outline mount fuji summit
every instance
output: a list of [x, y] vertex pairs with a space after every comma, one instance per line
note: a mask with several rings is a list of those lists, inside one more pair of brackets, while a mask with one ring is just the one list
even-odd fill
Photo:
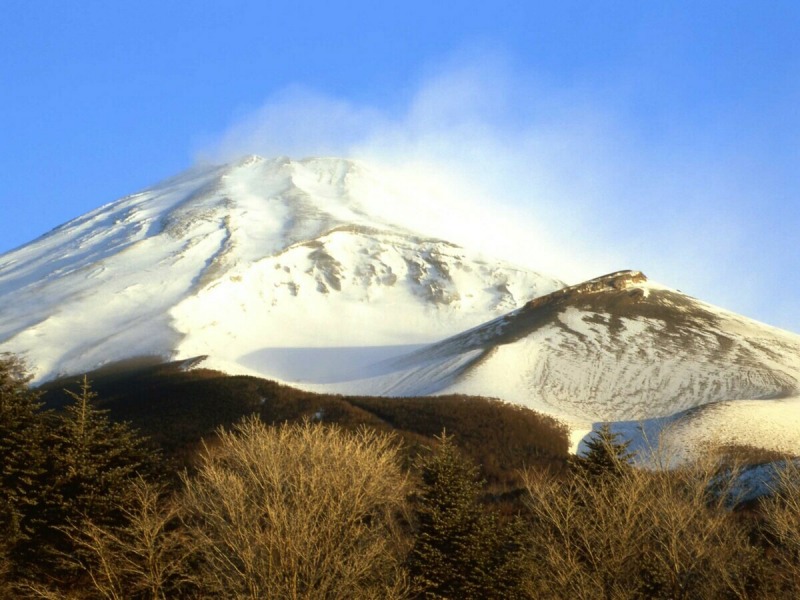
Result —
[[0, 257], [0, 351], [22, 355], [38, 383], [133, 359], [183, 361], [230, 373], [257, 375], [316, 391], [397, 396], [461, 393], [495, 397], [555, 416], [570, 425], [575, 443], [598, 422], [609, 422], [643, 445], [667, 439], [683, 450], [708, 444], [736, 444], [800, 454], [800, 337], [702, 302], [651, 281], [639, 271], [622, 271], [571, 286], [551, 277], [397, 225], [380, 209], [390, 203], [419, 202], [406, 187], [393, 185], [381, 170], [360, 162], [333, 158], [296, 159], [251, 157], [230, 165], [198, 168], [88, 213]]
[[65, 224], [26, 245], [0, 256], [0, 350], [18, 353], [28, 361], [37, 382], [91, 370], [105, 364], [135, 357], [178, 359], [208, 356], [204, 366], [289, 380], [322, 377], [447, 336], [512, 310], [531, 298], [563, 287], [563, 282], [504, 262], [485, 259], [470, 250], [399, 227], [373, 215], [377, 202], [406, 202], [405, 191], [388, 189], [380, 172], [359, 163], [340, 159], [268, 160], [253, 156], [231, 165], [196, 169], [144, 191], [116, 201]]

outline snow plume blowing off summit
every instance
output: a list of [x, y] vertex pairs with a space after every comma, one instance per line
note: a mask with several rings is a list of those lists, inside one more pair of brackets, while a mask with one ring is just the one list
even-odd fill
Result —
[[695, 126], [671, 120], [669, 136], [643, 130], [628, 112], [633, 81], [610, 78], [601, 86], [596, 82], [557, 83], [543, 75], [522, 71], [504, 51], [485, 46], [463, 51], [431, 67], [415, 88], [392, 91], [390, 102], [356, 102], [292, 86], [271, 95], [261, 107], [231, 126], [216, 142], [207, 142], [197, 153], [202, 160], [214, 163], [233, 161], [243, 155], [336, 156], [363, 159], [412, 190], [401, 205], [388, 198], [378, 206], [392, 222], [552, 274], [573, 284], [621, 268], [640, 268], [655, 279], [681, 287], [685, 292], [778, 326], [800, 331], [800, 322], [794, 310], [797, 290], [785, 290], [794, 254], [780, 250], [767, 224], [730, 208], [735, 205], [761, 206], [769, 190], [753, 170], [734, 168], [740, 157], [727, 155], [724, 148], [708, 152], [690, 141], [703, 133]]
[[[547, 272], [576, 282], [613, 269], [622, 261], [604, 245], [589, 243], [597, 235], [587, 205], [580, 205], [587, 194], [577, 189], [563, 189], [568, 179], [575, 186], [576, 178], [565, 175], [559, 154], [580, 154], [580, 134], [568, 131], [545, 131], [550, 125], [519, 131], [506, 114], [515, 94], [511, 88], [512, 74], [499, 57], [454, 67], [428, 80], [407, 99], [404, 109], [393, 111], [356, 104], [293, 86], [273, 95], [260, 109], [231, 127], [218, 142], [198, 152], [202, 162], [231, 162], [251, 153], [263, 156], [338, 156], [361, 160], [380, 168], [384, 182], [393, 189], [404, 189], [402, 202], [376, 188], [373, 209], [395, 224]], [[563, 239], [572, 239], [572, 252], [563, 252]], [[594, 246], [581, 253], [582, 244]]]

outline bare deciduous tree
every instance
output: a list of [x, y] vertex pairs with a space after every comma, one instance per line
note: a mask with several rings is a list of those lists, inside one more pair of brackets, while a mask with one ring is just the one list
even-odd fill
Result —
[[787, 594], [796, 597], [800, 594], [800, 466], [796, 460], [787, 460], [777, 472], [777, 479], [772, 495], [762, 502], [762, 512], [766, 531], [772, 542], [778, 566], [777, 572], [781, 575], [782, 583]]
[[629, 472], [613, 479], [605, 478], [594, 480], [579, 476], [562, 479], [539, 472], [527, 472], [525, 478], [525, 485], [528, 490], [536, 557], [532, 564], [539, 566], [538, 572], [532, 574], [530, 596], [541, 598], [634, 598], [637, 594], [630, 582], [636, 579], [640, 547], [639, 538], [648, 528], [646, 508], [632, 499], [643, 493], [639, 488], [642, 482]]
[[536, 570], [531, 576], [529, 593], [536, 598], [559, 597], [619, 599], [643, 597], [680, 599], [749, 598], [753, 593], [748, 587], [748, 573], [758, 559], [757, 551], [749, 544], [744, 530], [725, 508], [726, 490], [720, 488], [725, 480], [713, 463], [699, 462], [670, 470], [626, 469], [615, 477], [588, 477], [580, 475], [559, 479], [542, 473], [528, 472], [525, 477], [533, 534]]
[[377, 598], [400, 598], [406, 595], [405, 575], [401, 567], [404, 544], [396, 519], [406, 511], [407, 484], [392, 438], [366, 430], [354, 434], [320, 424], [268, 427], [254, 417], [237, 425], [233, 431], [219, 431], [218, 445], [206, 450], [196, 476], [185, 479], [184, 505], [187, 512], [189, 529], [204, 559], [208, 591], [232, 598], [328, 599]]
[[158, 600], [172, 597], [193, 584], [189, 562], [193, 549], [179, 519], [179, 507], [162, 487], [139, 478], [132, 482], [125, 502], [119, 507], [124, 517], [124, 525], [112, 527], [95, 523], [89, 519], [64, 527], [63, 531], [81, 552], [71, 556], [88, 575], [96, 596], [109, 600], [119, 600], [135, 598]]

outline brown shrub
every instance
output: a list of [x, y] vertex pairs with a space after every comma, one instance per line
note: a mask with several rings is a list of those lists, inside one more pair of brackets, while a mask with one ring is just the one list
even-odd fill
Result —
[[95, 523], [89, 518], [63, 529], [80, 552], [65, 556], [88, 575], [87, 584], [92, 597], [120, 600], [138, 598], [152, 600], [174, 597], [186, 597], [187, 590], [195, 587], [191, 564], [193, 550], [190, 540], [181, 526], [179, 517], [180, 507], [163, 487], [140, 478], [132, 481], [129, 494], [119, 508], [123, 516], [123, 524], [112, 527]]
[[699, 463], [670, 471], [622, 470], [616, 477], [587, 477], [583, 475], [555, 477], [539, 472], [527, 472], [526, 478], [532, 535], [533, 570], [528, 584], [530, 595], [537, 598], [670, 598], [675, 599], [756, 598], [753, 582], [760, 564], [760, 552], [750, 544], [744, 529], [725, 507], [726, 496], [717, 464]]
[[[192, 467], [202, 439], [211, 440], [217, 427], [229, 427], [246, 415], [258, 414], [265, 423], [301, 422], [305, 419], [318, 419], [353, 431], [365, 425], [382, 432], [394, 431], [403, 442], [404, 464], [410, 465], [421, 449], [435, 444], [434, 437], [444, 429], [455, 435], [459, 447], [482, 467], [482, 475], [491, 484], [502, 487], [514, 487], [520, 484], [517, 472], [524, 467], [537, 466], [557, 470], [563, 468], [567, 457], [568, 444], [566, 428], [556, 420], [528, 409], [491, 399], [456, 395], [420, 398], [391, 398], [357, 397], [310, 393], [263, 379], [241, 376], [230, 376], [202, 369], [183, 371], [175, 363], [102, 370], [89, 374], [104, 408], [109, 408], [112, 418], [131, 422], [180, 464]], [[54, 407], [63, 402], [62, 382], [47, 383], [45, 400]]]
[[470, 458], [481, 466], [481, 474], [491, 486], [512, 487], [521, 485], [519, 471], [527, 467], [538, 467], [559, 470], [565, 465], [568, 454], [567, 427], [555, 419], [526, 408], [493, 399], [460, 395], [449, 395], [420, 398], [348, 398], [351, 403], [370, 412], [399, 431], [410, 431], [425, 437], [429, 445], [435, 445], [435, 437], [444, 430], [453, 434], [459, 448]]
[[793, 458], [791, 454], [750, 445], [742, 444], [725, 444], [715, 446], [709, 450], [710, 455], [716, 458], [720, 463], [738, 468], [769, 463], [786, 460]]
[[773, 550], [775, 569], [781, 580], [781, 587], [786, 596], [795, 598], [800, 597], [800, 465], [795, 461], [785, 461], [777, 472], [777, 481], [772, 495], [762, 501], [761, 506], [764, 528]]
[[231, 598], [400, 598], [405, 596], [405, 573], [400, 567], [406, 547], [398, 522], [406, 510], [407, 487], [404, 474], [398, 465], [397, 445], [390, 437], [365, 430], [349, 434], [336, 427], [308, 423], [270, 428], [254, 417], [237, 424], [233, 431], [220, 431], [218, 447], [205, 453], [195, 476], [186, 478], [183, 501], [190, 533], [203, 559], [204, 590]]

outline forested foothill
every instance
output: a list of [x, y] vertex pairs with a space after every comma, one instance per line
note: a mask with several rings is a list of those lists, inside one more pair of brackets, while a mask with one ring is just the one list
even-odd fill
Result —
[[800, 469], [785, 460], [770, 494], [749, 503], [735, 502], [736, 465], [743, 453], [727, 448], [670, 470], [633, 468], [628, 445], [604, 426], [589, 443], [585, 457], [569, 457], [566, 428], [550, 417], [491, 399], [454, 396], [427, 398], [379, 398], [318, 395], [260, 379], [160, 364], [127, 364], [31, 389], [26, 366], [17, 357], [0, 354], [0, 598], [146, 599], [193, 598], [413, 599], [572, 598], [800, 598]]

